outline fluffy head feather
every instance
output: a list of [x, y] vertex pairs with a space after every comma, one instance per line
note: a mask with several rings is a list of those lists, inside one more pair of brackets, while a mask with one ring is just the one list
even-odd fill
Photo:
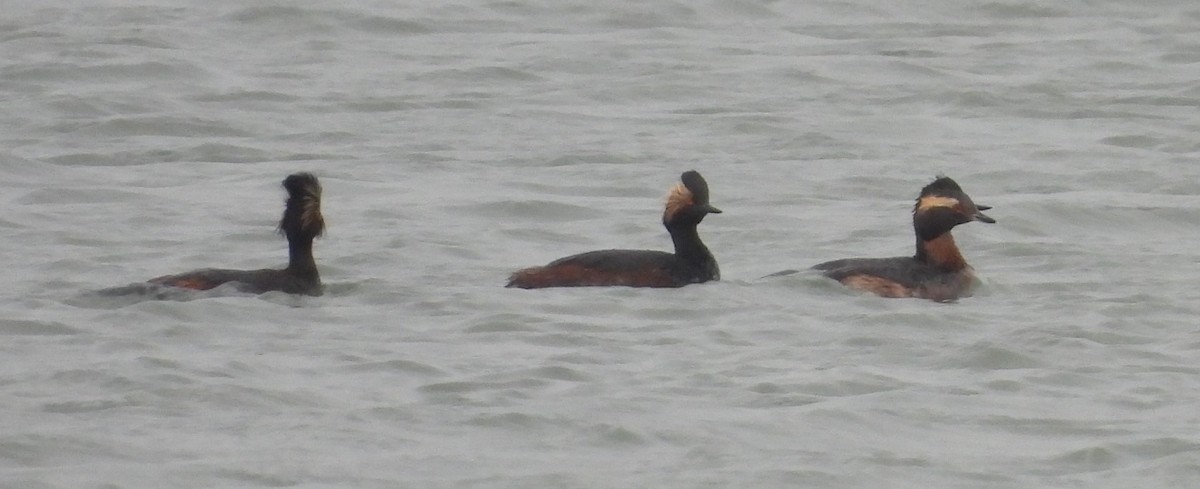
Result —
[[281, 183], [288, 193], [284, 214], [279, 225], [280, 232], [288, 235], [299, 234], [312, 237], [320, 236], [324, 231], [325, 225], [320, 208], [322, 189], [318, 180], [314, 175], [305, 172], [290, 175]]
[[694, 195], [682, 182], [672, 187], [668, 194], [663, 218], [664, 222], [669, 222], [682, 210], [694, 204]]
[[706, 180], [697, 172], [693, 170], [682, 173], [680, 183], [674, 186], [668, 194], [666, 206], [663, 216], [664, 224], [672, 222], [684, 210], [694, 208], [699, 211], [696, 215], [697, 224], [707, 213], [722, 213], [719, 209], [709, 205], [709, 190]]
[[938, 207], [956, 208], [960, 205], [966, 196], [959, 185], [949, 177], [943, 176], [938, 176], [934, 181], [922, 188], [920, 195], [917, 200], [914, 212], [919, 212]]

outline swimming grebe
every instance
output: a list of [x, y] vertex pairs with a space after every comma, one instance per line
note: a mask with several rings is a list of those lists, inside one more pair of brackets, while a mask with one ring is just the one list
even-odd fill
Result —
[[312, 251], [313, 240], [324, 232], [325, 226], [320, 207], [322, 189], [317, 177], [308, 173], [297, 173], [288, 176], [282, 183], [289, 195], [277, 230], [286, 236], [289, 246], [289, 264], [283, 269], [239, 270], [217, 269], [203, 269], [176, 275], [163, 276], [149, 280], [150, 284], [198, 290], [208, 290], [229, 282], [235, 282], [237, 290], [256, 294], [271, 291], [279, 291], [291, 294], [321, 295], [323, 289]]
[[916, 235], [916, 255], [911, 257], [864, 259], [841, 259], [818, 264], [813, 268], [851, 288], [871, 292], [884, 297], [914, 297], [942, 301], [949, 301], [970, 295], [976, 280], [971, 267], [965, 261], [954, 241], [950, 231], [957, 225], [973, 221], [992, 223], [996, 221], [980, 212], [991, 207], [975, 204], [951, 178], [941, 176], [923, 188], [913, 210], [913, 223]]
[[696, 228], [707, 214], [723, 212], [709, 204], [709, 191], [705, 179], [695, 170], [681, 174], [681, 183], [673, 187], [668, 194], [662, 221], [672, 238], [675, 253], [647, 250], [600, 250], [570, 256], [556, 260], [544, 266], [519, 270], [510, 276], [507, 287], [532, 288], [584, 286], [676, 287], [719, 279], [719, 269], [714, 257], [699, 238]]

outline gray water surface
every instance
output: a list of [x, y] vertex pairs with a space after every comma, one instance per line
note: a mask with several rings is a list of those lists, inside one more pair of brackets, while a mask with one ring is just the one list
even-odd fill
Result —
[[[6, 4], [0, 29], [0, 223], [5, 239], [0, 324], [0, 486], [18, 488], [300, 487], [659, 488], [1197, 487], [1200, 483], [1200, 293], [1196, 287], [1200, 212], [1200, 7], [1191, 1], [1030, 3], [1021, 1], [709, 2], [51, 2]], [[958, 227], [956, 239], [983, 282], [976, 296], [950, 304], [868, 297], [810, 273], [762, 280], [766, 274], [843, 257], [911, 254], [911, 204], [921, 187], [939, 173], [952, 176], [1000, 222]], [[665, 191], [689, 168], [704, 173], [721, 214], [707, 217], [700, 232], [720, 262], [723, 281], [672, 290], [605, 288], [523, 291], [502, 288], [508, 272], [570, 254], [602, 248], [670, 249], [660, 218]], [[312, 171], [322, 179], [328, 233], [315, 247], [328, 293], [318, 298], [216, 291], [175, 300], [100, 299], [88, 292], [201, 267], [258, 268], [285, 264], [286, 244], [274, 231], [284, 196], [278, 182], [294, 171]]]

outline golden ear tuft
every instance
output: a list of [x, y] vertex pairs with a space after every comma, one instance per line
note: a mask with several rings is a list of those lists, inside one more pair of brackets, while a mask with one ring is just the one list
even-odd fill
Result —
[[298, 173], [289, 176], [284, 180], [283, 185], [288, 192], [289, 196], [286, 202], [284, 214], [280, 224], [280, 232], [301, 232], [315, 237], [321, 235], [324, 231], [325, 226], [320, 207], [321, 206], [322, 188], [317, 178], [310, 173]]
[[694, 204], [694, 197], [691, 191], [681, 183], [675, 185], [668, 194], [664, 214], [664, 221], [669, 221], [680, 211], [685, 208]]
[[301, 203], [301, 220], [303, 228], [318, 235], [324, 232], [324, 220], [320, 209], [321, 193], [322, 191], [320, 185], [315, 185], [308, 188], [306, 193], [303, 197]]

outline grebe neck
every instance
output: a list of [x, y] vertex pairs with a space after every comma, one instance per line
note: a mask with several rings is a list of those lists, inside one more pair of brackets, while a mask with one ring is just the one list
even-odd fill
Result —
[[921, 240], [918, 236], [917, 243], [916, 259], [947, 271], [959, 271], [969, 267], [956, 244], [951, 233], [948, 231], [930, 240]]
[[319, 275], [313, 254], [313, 242], [314, 238], [310, 236], [294, 236], [288, 235], [289, 251], [289, 261], [287, 270], [302, 277], [312, 279], [319, 279]]
[[698, 264], [711, 262], [715, 262], [715, 258], [701, 240], [698, 234], [697, 225], [693, 224], [689, 224], [674, 226], [667, 226], [673, 242], [676, 256], [686, 261]]

